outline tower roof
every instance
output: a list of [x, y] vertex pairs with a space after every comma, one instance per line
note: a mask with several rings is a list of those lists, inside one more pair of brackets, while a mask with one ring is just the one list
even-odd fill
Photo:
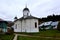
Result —
[[27, 5], [23, 10], [23, 11], [28, 10], [29, 11], [29, 9], [27, 7]]

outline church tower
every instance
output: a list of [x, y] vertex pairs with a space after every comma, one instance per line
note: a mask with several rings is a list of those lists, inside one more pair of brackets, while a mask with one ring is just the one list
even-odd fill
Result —
[[23, 10], [23, 17], [25, 18], [29, 16], [29, 12], [30, 12], [28, 8], [27, 9], [27, 5]]

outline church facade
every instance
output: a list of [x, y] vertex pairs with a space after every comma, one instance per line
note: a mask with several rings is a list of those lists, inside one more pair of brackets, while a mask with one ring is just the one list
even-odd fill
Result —
[[40, 19], [31, 15], [29, 15], [30, 13], [30, 11], [26, 6], [23, 10], [23, 16], [21, 18], [17, 19], [15, 19], [13, 27], [14, 28], [14, 32], [39, 32], [38, 23], [38, 19]]

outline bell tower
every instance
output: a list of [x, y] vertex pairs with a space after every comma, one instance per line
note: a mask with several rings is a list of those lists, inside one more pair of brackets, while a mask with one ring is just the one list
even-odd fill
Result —
[[28, 8], [27, 9], [27, 5], [23, 10], [23, 16], [24, 18], [28, 17], [30, 12]]

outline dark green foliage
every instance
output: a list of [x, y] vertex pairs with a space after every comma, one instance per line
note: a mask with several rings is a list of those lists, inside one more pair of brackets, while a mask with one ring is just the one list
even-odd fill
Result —
[[52, 14], [54, 15], [50, 15], [46, 17], [41, 19], [43, 21], [59, 21], [60, 19], [60, 15], [56, 15]]

